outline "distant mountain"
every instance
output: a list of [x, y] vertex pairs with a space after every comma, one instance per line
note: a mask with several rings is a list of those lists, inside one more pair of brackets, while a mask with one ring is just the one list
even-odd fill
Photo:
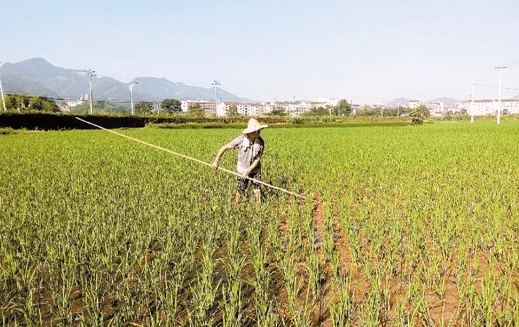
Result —
[[461, 101], [456, 99], [444, 97], [438, 97], [432, 100], [426, 102], [442, 102], [446, 104], [447, 105], [451, 105], [456, 104], [461, 102]]
[[[5, 64], [2, 68], [2, 78], [14, 77], [21, 81], [18, 87], [22, 89], [22, 93], [32, 94], [29, 86], [39, 84], [41, 89], [51, 90], [43, 95], [65, 97], [77, 97], [84, 96], [88, 91], [88, 86], [87, 81], [82, 71], [67, 69], [56, 67], [41, 58], [34, 58], [14, 64]], [[7, 80], [4, 84], [6, 89], [10, 88]], [[24, 85], [28, 87], [23, 89]]]
[[29, 81], [23, 80], [15, 76], [2, 76], [2, 85], [4, 94], [23, 94], [32, 95], [53, 97], [54, 98], [59, 96], [56, 93], [36, 82]]
[[[179, 82], [174, 83], [164, 78], [144, 77], [140, 77], [131, 81], [129, 84], [140, 83], [133, 89], [135, 98], [141, 98], [144, 96], [151, 97], [151, 99], [160, 98], [158, 99], [171, 98], [182, 100], [193, 99], [213, 100], [215, 99], [214, 88], [206, 88], [193, 86], [189, 86], [183, 83]], [[220, 88], [217, 88], [217, 97], [222, 100], [241, 101], [247, 101], [247, 99], [236, 96]]]
[[[77, 98], [85, 96], [89, 91], [89, 82], [83, 70], [62, 68], [54, 66], [42, 58], [34, 58], [13, 64], [7, 63], [2, 67], [2, 83], [5, 93], [21, 93], [37, 95], [45, 95], [50, 97]], [[138, 86], [133, 88], [134, 92], [134, 101], [153, 101], [158, 98], [160, 102], [166, 98], [171, 98], [181, 100], [197, 99], [208, 100], [214, 100], [214, 89], [193, 86], [189, 86], [183, 83], [174, 83], [164, 78], [142, 77], [136, 78], [130, 83], [124, 83], [110, 77], [93, 77], [93, 99], [125, 103], [130, 101], [129, 85], [138, 82]], [[244, 101], [249, 100], [232, 94], [222, 89], [217, 89], [218, 98], [225, 100]]]
[[398, 98], [391, 101], [386, 104], [388, 106], [407, 106], [409, 102], [409, 100], [404, 98]]

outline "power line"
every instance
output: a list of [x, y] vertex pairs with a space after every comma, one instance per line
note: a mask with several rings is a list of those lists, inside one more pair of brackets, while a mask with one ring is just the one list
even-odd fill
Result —
[[[474, 85], [484, 87], [498, 89], [499, 87], [500, 86], [485, 85], [477, 83], [472, 84]], [[507, 90], [518, 91], [519, 91], [519, 88], [508, 88], [502, 87], [501, 89]]]

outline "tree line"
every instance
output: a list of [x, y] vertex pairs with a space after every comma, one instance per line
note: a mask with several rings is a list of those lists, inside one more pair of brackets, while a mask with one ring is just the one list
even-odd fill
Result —
[[[8, 111], [30, 111], [55, 112], [60, 111], [59, 107], [55, 100], [45, 96], [32, 96], [20, 94], [6, 94], [0, 104], [0, 110], [4, 111], [3, 102]], [[425, 105], [418, 108], [412, 109], [401, 107], [395, 109], [375, 108], [362, 108], [356, 111], [355, 115], [362, 116], [372, 116], [385, 117], [405, 115], [413, 118], [413, 122], [419, 124], [430, 115]], [[177, 99], [164, 99], [160, 104], [160, 108], [157, 108], [152, 102], [146, 101], [141, 101], [134, 106], [134, 110], [136, 114], [149, 114], [157, 110], [166, 113], [182, 113], [181, 101]], [[352, 105], [346, 100], [342, 100], [335, 106], [317, 107], [313, 107], [308, 111], [302, 114], [304, 116], [350, 116], [352, 113]], [[127, 109], [121, 106], [117, 107], [113, 107], [110, 103], [102, 102], [96, 104], [96, 110], [126, 113]], [[204, 111], [198, 103], [194, 103], [189, 105], [187, 112], [194, 115], [204, 115]], [[266, 114], [269, 116], [288, 116], [289, 114], [284, 107], [279, 107]], [[88, 111], [89, 106], [87, 102], [74, 107], [74, 111]], [[229, 108], [228, 116], [239, 116], [237, 107], [234, 105]]]
[[[12, 110], [23, 111], [27, 111], [31, 110], [47, 112], [55, 112], [59, 111], [58, 106], [55, 101], [45, 96], [32, 96], [16, 94], [8, 94], [3, 97], [3, 101], [0, 101], [0, 110], [4, 111], [5, 110], [11, 111]], [[5, 102], [5, 108], [3, 107]]]
[[[6, 94], [0, 102], [0, 111], [31, 111], [54, 112], [59, 112], [60, 110], [59, 106], [55, 100], [46, 96], [39, 96], [19, 94]], [[160, 105], [160, 110], [169, 113], [177, 113], [182, 112], [181, 105], [181, 101], [174, 99], [164, 99]], [[118, 112], [126, 112], [129, 110], [122, 106], [116, 107], [110, 103], [102, 101], [95, 104], [95, 110]], [[136, 113], [144, 114], [152, 112], [155, 108], [152, 102], [143, 101], [136, 104], [134, 109]], [[89, 111], [89, 104], [87, 100], [84, 103], [74, 106], [74, 111]]]
[[[351, 104], [346, 100], [341, 100], [337, 106], [329, 106], [323, 107], [321, 106], [317, 107], [313, 106], [307, 112], [303, 113], [303, 116], [325, 116], [329, 115], [342, 116], [348, 116], [351, 114], [352, 110]], [[288, 115], [284, 107], [278, 107], [267, 114], [273, 116], [284, 116]]]
[[[164, 99], [160, 105], [160, 110], [167, 113], [178, 113], [182, 112], [181, 105], [181, 101], [176, 99]], [[139, 114], [145, 114], [153, 112], [156, 109], [152, 102], [146, 101], [141, 101], [134, 106], [134, 111]]]

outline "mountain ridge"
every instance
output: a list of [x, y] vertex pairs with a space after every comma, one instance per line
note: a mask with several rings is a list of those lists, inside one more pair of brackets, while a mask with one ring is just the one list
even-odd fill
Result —
[[[17, 63], [6, 63], [2, 68], [3, 85], [5, 93], [20, 93], [65, 98], [78, 98], [83, 97], [89, 93], [89, 82], [84, 70], [58, 67], [53, 65], [42, 57], [28, 59]], [[170, 98], [181, 100], [189, 100], [196, 99], [214, 101], [214, 88], [206, 88], [195, 86], [190, 86], [180, 82], [172, 82], [165, 78], [145, 77], [136, 77], [128, 84], [111, 77], [92, 77], [93, 99], [99, 101], [130, 103], [129, 85], [138, 82], [138, 86], [133, 88], [134, 101], [152, 101]], [[237, 96], [218, 87], [217, 94], [221, 100], [248, 101], [248, 99]]]

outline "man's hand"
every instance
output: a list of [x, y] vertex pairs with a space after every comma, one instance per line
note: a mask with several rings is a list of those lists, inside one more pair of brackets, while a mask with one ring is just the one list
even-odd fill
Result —
[[213, 166], [211, 167], [215, 170], [218, 170], [219, 164], [219, 162], [218, 161], [214, 161], [211, 166]]
[[244, 179], [248, 177], [250, 173], [250, 172], [249, 170], [245, 170], [242, 174], [242, 178], [244, 178]]

